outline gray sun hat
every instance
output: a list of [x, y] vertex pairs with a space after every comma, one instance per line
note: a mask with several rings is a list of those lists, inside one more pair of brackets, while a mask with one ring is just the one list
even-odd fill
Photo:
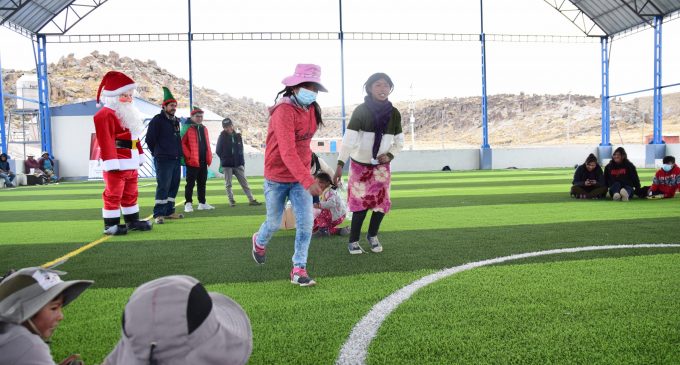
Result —
[[67, 305], [77, 297], [94, 282], [93, 281], [81, 280], [64, 281], [59, 277], [67, 272], [34, 267], [22, 269], [6, 277], [0, 284], [0, 321], [20, 324], [31, 318], [50, 302], [63, 293], [64, 299], [63, 307]]
[[248, 316], [236, 302], [219, 293], [208, 293], [199, 281], [189, 276], [167, 276], [146, 283], [137, 288], [128, 301], [123, 314], [122, 333], [120, 341], [104, 361], [104, 365], [131, 365], [156, 363], [165, 365], [194, 364], [217, 365], [246, 364], [252, 351], [252, 331]]

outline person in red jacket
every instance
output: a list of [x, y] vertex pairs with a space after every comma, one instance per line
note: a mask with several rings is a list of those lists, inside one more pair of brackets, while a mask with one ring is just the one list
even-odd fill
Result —
[[204, 111], [197, 107], [193, 107], [191, 114], [191, 122], [188, 129], [182, 138], [182, 147], [186, 168], [185, 203], [185, 212], [193, 212], [192, 199], [194, 186], [196, 185], [199, 204], [197, 210], [212, 210], [214, 207], [206, 203], [206, 185], [208, 173], [208, 168], [212, 161], [212, 154], [207, 127], [202, 126]]
[[[103, 195], [104, 206], [102, 213], [104, 220], [104, 233], [108, 235], [117, 235], [126, 234], [128, 230], [135, 230], [146, 231], [152, 228], [151, 222], [139, 219], [139, 207], [137, 203], [138, 193], [138, 169], [142, 164], [143, 152], [140, 141], [144, 128], [142, 119], [138, 111], [133, 105], [133, 92], [136, 88], [135, 82], [125, 74], [115, 71], [110, 71], [103, 77], [97, 93], [97, 104], [103, 95], [104, 106], [94, 116], [94, 120], [97, 142], [100, 148], [103, 165], [103, 177], [105, 184], [105, 189]], [[126, 225], [120, 225], [121, 209], [123, 214]]]
[[322, 191], [319, 183], [315, 181], [310, 172], [311, 156], [310, 142], [322, 120], [320, 108], [316, 100], [317, 93], [327, 91], [320, 82], [320, 67], [312, 64], [298, 64], [294, 74], [281, 81], [286, 87], [277, 94], [276, 104], [269, 108], [270, 117], [266, 142], [264, 178], [264, 190], [267, 213], [265, 222], [261, 225], [259, 231], [252, 235], [252, 256], [256, 263], [265, 264], [266, 248], [274, 233], [279, 230], [287, 199], [292, 204], [296, 220], [295, 252], [292, 259], [293, 265], [290, 275], [291, 283], [302, 286], [313, 286], [316, 282], [308, 276], [306, 268], [308, 251], [312, 234], [313, 222], [312, 195], [318, 196]]
[[664, 156], [662, 168], [657, 171], [653, 180], [653, 183], [648, 192], [648, 198], [652, 199], [669, 198], [673, 198], [680, 185], [680, 168], [675, 163], [675, 158], [672, 156]]

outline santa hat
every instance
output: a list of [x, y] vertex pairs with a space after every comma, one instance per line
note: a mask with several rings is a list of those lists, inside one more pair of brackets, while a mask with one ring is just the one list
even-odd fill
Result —
[[191, 116], [194, 116], [196, 114], [204, 114], [204, 111], [198, 107], [197, 106], [193, 106], [193, 108], [191, 112], [190, 113]]
[[167, 87], [162, 87], [164, 95], [163, 98], [162, 106], [164, 106], [170, 103], [177, 103], [176, 99], [174, 97], [170, 91]]
[[121, 72], [115, 71], [110, 71], [105, 74], [99, 86], [97, 94], [97, 104], [100, 104], [100, 96], [117, 96], [131, 90], [135, 89], [137, 86], [131, 78]]

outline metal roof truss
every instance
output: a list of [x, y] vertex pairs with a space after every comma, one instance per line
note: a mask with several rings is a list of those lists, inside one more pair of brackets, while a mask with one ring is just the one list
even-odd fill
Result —
[[680, 10], [680, 0], [551, 0], [543, 0], [549, 5], [559, 11], [583, 32], [589, 36], [611, 36], [637, 29], [641, 27], [653, 27], [653, 21], [655, 17], [666, 17]]
[[46, 34], [62, 35], [67, 32], [81, 20], [108, 0], [0, 0], [0, 24], [25, 36], [32, 38], [37, 33]]

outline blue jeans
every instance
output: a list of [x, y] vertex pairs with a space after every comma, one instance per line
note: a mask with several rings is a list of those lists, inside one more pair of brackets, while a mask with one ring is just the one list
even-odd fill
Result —
[[163, 216], [169, 216], [175, 212], [175, 200], [180, 184], [180, 160], [161, 160], [154, 158], [154, 163], [156, 174], [157, 185], [155, 197], [155, 204], [153, 214], [154, 217]]
[[626, 185], [623, 184], [619, 182], [614, 182], [610, 188], [609, 189], [610, 196], [614, 197], [613, 196], [614, 194], [619, 193], [621, 189], [625, 189], [628, 193], [629, 197], [633, 198], [633, 187]]
[[9, 172], [7, 173], [0, 173], [0, 179], [4, 179], [5, 181], [5, 186], [9, 187], [9, 186], [13, 185], [12, 182], [13, 182], [15, 178], [15, 174], [11, 173], [13, 172]]
[[264, 191], [267, 214], [265, 222], [262, 224], [257, 234], [256, 244], [266, 247], [275, 232], [279, 230], [287, 198], [291, 202], [295, 216], [296, 222], [295, 251], [292, 259], [294, 267], [306, 267], [309, 246], [310, 244], [313, 225], [313, 212], [312, 197], [300, 183], [279, 183], [265, 179], [264, 186]]

